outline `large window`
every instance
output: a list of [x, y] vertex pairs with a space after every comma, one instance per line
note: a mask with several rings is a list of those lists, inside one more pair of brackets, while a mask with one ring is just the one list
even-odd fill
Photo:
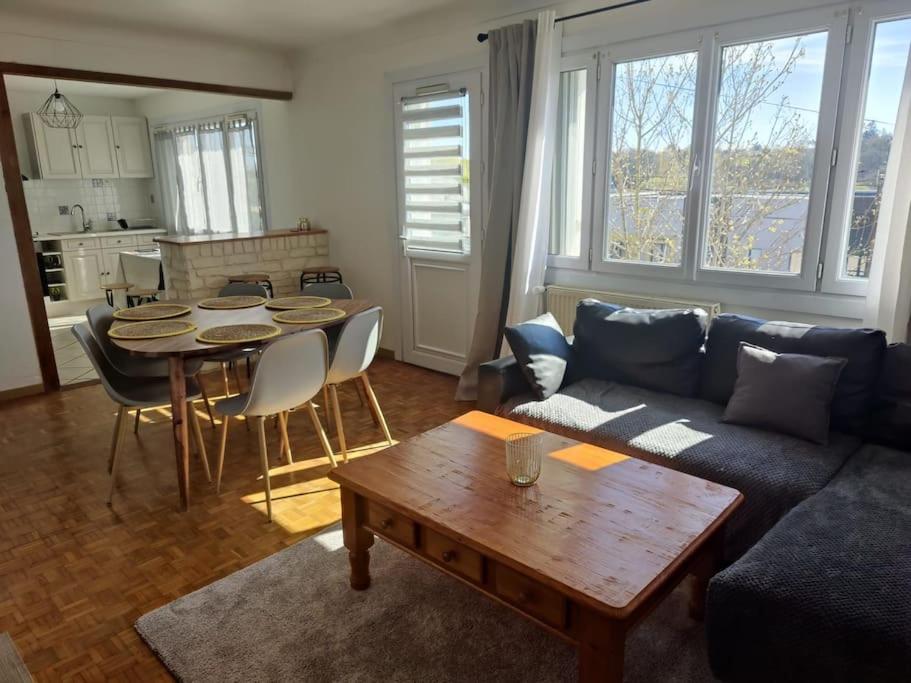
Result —
[[154, 146], [162, 197], [163, 218], [168, 229], [179, 234], [252, 233], [262, 232], [264, 223], [259, 147], [255, 116], [245, 113], [171, 125], [154, 127]]

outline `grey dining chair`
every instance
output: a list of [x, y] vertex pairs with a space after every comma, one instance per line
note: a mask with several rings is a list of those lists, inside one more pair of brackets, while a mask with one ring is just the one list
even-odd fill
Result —
[[320, 296], [332, 299], [353, 299], [353, 292], [349, 286], [340, 282], [332, 282], [330, 283], [305, 283], [301, 290], [301, 295], [314, 296]]
[[392, 439], [386, 422], [375, 394], [370, 383], [367, 371], [373, 360], [377, 351], [382, 332], [383, 312], [381, 307], [374, 307], [350, 317], [344, 324], [340, 332], [336, 350], [331, 362], [326, 381], [330, 393], [335, 425], [343, 460], [347, 463], [347, 446], [337, 392], [337, 387], [344, 382], [355, 379], [360, 381], [367, 397], [375, 423], [381, 428], [388, 444], [392, 445]]
[[[207, 356], [206, 361], [220, 363], [225, 397], [230, 397], [230, 387], [228, 373], [229, 365], [233, 370], [238, 395], [242, 392], [242, 386], [237, 364], [241, 361], [246, 361], [248, 380], [251, 373], [251, 358], [260, 352], [258, 348], [248, 348], [246, 349], [235, 349]], [[260, 296], [268, 299], [268, 293], [265, 287], [256, 283], [232, 282], [219, 289], [218, 297], [231, 296]]]
[[268, 519], [272, 522], [272, 504], [268, 457], [265, 432], [265, 418], [276, 415], [281, 428], [282, 448], [289, 464], [293, 462], [287, 430], [289, 412], [300, 406], [306, 406], [324, 452], [334, 468], [337, 463], [312, 401], [326, 380], [328, 368], [328, 355], [326, 337], [322, 330], [314, 329], [281, 338], [269, 345], [262, 352], [247, 393], [216, 401], [215, 408], [223, 417], [216, 477], [216, 491], [220, 492], [230, 417], [240, 416], [257, 418], [261, 465], [264, 482]]
[[[111, 480], [107, 503], [111, 504], [116, 481], [116, 469], [128, 420], [124, 419], [130, 409], [154, 408], [170, 405], [170, 388], [168, 377], [134, 377], [123, 374], [109, 361], [103, 351], [101, 342], [94, 336], [88, 323], [80, 323], [72, 327], [72, 332], [82, 347], [97, 373], [106, 392], [118, 407], [112, 439], [108, 464]], [[211, 475], [199, 421], [191, 402], [201, 398], [199, 384], [192, 378], [187, 378], [188, 416], [197, 451], [203, 465], [207, 479], [211, 482]]]

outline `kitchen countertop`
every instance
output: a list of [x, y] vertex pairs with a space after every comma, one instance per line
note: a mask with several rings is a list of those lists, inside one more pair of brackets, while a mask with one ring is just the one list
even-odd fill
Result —
[[95, 231], [85, 232], [67, 232], [47, 233], [39, 234], [32, 239], [35, 241], [45, 241], [75, 239], [96, 238], [100, 238], [113, 236], [130, 235], [164, 234], [167, 232], [165, 228], [141, 228], [124, 230], [119, 228], [114, 230]]
[[162, 237], [155, 240], [160, 243], [180, 246], [204, 243], [265, 239], [294, 236], [301, 236], [325, 234], [327, 230], [314, 228], [308, 231], [290, 230], [276, 230], [253, 234], [237, 235], [232, 233], [214, 234], [209, 235], [171, 236]]

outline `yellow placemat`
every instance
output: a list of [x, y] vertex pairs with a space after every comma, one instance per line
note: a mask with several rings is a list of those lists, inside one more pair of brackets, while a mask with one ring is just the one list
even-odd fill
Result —
[[317, 309], [309, 308], [289, 310], [280, 312], [272, 316], [273, 321], [281, 323], [292, 324], [315, 324], [334, 321], [346, 317], [346, 312], [340, 309], [323, 307]]
[[114, 312], [113, 317], [120, 320], [135, 321], [142, 321], [159, 320], [176, 317], [190, 313], [192, 309], [188, 306], [179, 304], [163, 303], [151, 303], [132, 308], [119, 309]]
[[272, 338], [281, 334], [281, 329], [273, 325], [256, 323], [236, 324], [217, 326], [204, 330], [197, 335], [196, 339], [202, 343], [221, 344], [248, 343]]
[[203, 300], [198, 303], [199, 308], [207, 309], [222, 310], [249, 308], [261, 305], [267, 302], [265, 298], [259, 296], [238, 295], [234, 296], [215, 297]]
[[108, 332], [109, 337], [124, 340], [136, 340], [151, 339], [176, 336], [191, 332], [196, 329], [196, 325], [190, 321], [180, 320], [155, 320], [139, 322], [123, 323], [111, 327]]
[[266, 303], [266, 308], [271, 309], [282, 310], [303, 309], [324, 307], [330, 304], [331, 300], [325, 297], [300, 295], [300, 296], [283, 297], [270, 300]]

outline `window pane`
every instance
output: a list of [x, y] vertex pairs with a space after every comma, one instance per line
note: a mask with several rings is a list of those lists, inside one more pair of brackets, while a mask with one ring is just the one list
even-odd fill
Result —
[[616, 67], [613, 98], [606, 250], [605, 259], [671, 265], [680, 264], [685, 212], [685, 201], [688, 188], [697, 65], [697, 52], [621, 63]]
[[847, 247], [843, 265], [843, 274], [850, 278], [868, 278], [883, 183], [890, 151], [911, 41], [911, 18], [880, 23], [876, 26], [864, 112], [863, 126], [859, 141], [853, 201]]
[[213, 233], [231, 233], [234, 229], [232, 222], [225, 155], [223, 130], [220, 125], [211, 124], [201, 127], [198, 133], [202, 165], [205, 176], [205, 199], [208, 208], [209, 230]]
[[703, 264], [706, 268], [782, 273], [800, 273], [804, 245], [826, 50], [827, 32], [805, 35], [724, 47], [722, 54], [722, 69], [716, 120], [709, 213]]
[[583, 187], [584, 178], [585, 124], [587, 70], [582, 69], [561, 73], [560, 80], [555, 148], [549, 254], [578, 257], [581, 250]]

